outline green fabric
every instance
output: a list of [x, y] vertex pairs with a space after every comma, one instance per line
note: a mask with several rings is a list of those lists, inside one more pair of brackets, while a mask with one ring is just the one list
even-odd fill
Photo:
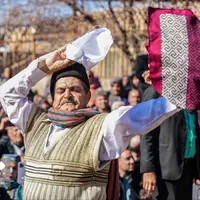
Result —
[[193, 158], [196, 154], [196, 130], [195, 117], [195, 113], [193, 112], [189, 112], [185, 110], [184, 109], [185, 122], [186, 120], [187, 134], [185, 150], [184, 158]]
[[19, 185], [18, 189], [17, 187], [16, 195], [16, 199], [14, 200], [23, 200], [23, 190], [22, 185]]

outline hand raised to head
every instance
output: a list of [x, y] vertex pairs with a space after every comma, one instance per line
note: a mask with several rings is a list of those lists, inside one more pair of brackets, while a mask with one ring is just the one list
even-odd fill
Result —
[[58, 71], [67, 67], [74, 63], [76, 61], [74, 61], [67, 59], [65, 52], [66, 50], [66, 46], [64, 46], [59, 49], [55, 51], [48, 55], [46, 59], [40, 63], [39, 64], [39, 68], [48, 74], [52, 74], [54, 72]]

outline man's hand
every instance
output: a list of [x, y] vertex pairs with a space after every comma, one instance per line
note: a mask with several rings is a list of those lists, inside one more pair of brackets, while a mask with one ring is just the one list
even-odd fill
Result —
[[5, 130], [7, 126], [8, 121], [9, 121], [8, 117], [5, 117], [1, 119], [0, 128], [0, 130]]
[[74, 63], [76, 61], [74, 61], [67, 59], [65, 54], [66, 46], [63, 47], [53, 52], [43, 61], [39, 63], [38, 67], [46, 73], [48, 74], [52, 74], [54, 72], [58, 71], [67, 67]]
[[145, 71], [142, 75], [142, 76], [144, 79], [145, 83], [146, 83], [151, 85], [152, 83], [150, 79], [150, 71], [148, 70], [149, 71]]
[[156, 185], [156, 176], [155, 172], [146, 172], [148, 173], [144, 173], [143, 176], [143, 188], [147, 191], [151, 193], [155, 191]]

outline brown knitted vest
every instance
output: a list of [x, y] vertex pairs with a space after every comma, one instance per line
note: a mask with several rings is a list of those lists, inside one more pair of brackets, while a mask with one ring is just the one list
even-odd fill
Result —
[[108, 176], [109, 163], [103, 169], [99, 169], [99, 150], [102, 137], [101, 127], [106, 115], [104, 114], [99, 114], [89, 119], [85, 122], [71, 129], [55, 143], [51, 147], [47, 147], [47, 143], [48, 133], [51, 122], [45, 121], [47, 118], [47, 114], [34, 106], [27, 124], [25, 138], [26, 151], [25, 156], [25, 172], [24, 195], [24, 199], [31, 200], [60, 200], [64, 199], [69, 200], [75, 199], [86, 200], [94, 199], [99, 200], [106, 198], [106, 188]]

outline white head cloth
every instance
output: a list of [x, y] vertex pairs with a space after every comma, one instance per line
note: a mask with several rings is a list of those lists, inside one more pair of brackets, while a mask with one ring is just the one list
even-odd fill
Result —
[[68, 45], [67, 44], [66, 51], [66, 55], [68, 59], [73, 60], [83, 65], [86, 69], [87, 70], [89, 70], [103, 60], [107, 54], [110, 48], [113, 43], [113, 39], [110, 31], [106, 28], [97, 28], [87, 33], [81, 37], [77, 39]]

